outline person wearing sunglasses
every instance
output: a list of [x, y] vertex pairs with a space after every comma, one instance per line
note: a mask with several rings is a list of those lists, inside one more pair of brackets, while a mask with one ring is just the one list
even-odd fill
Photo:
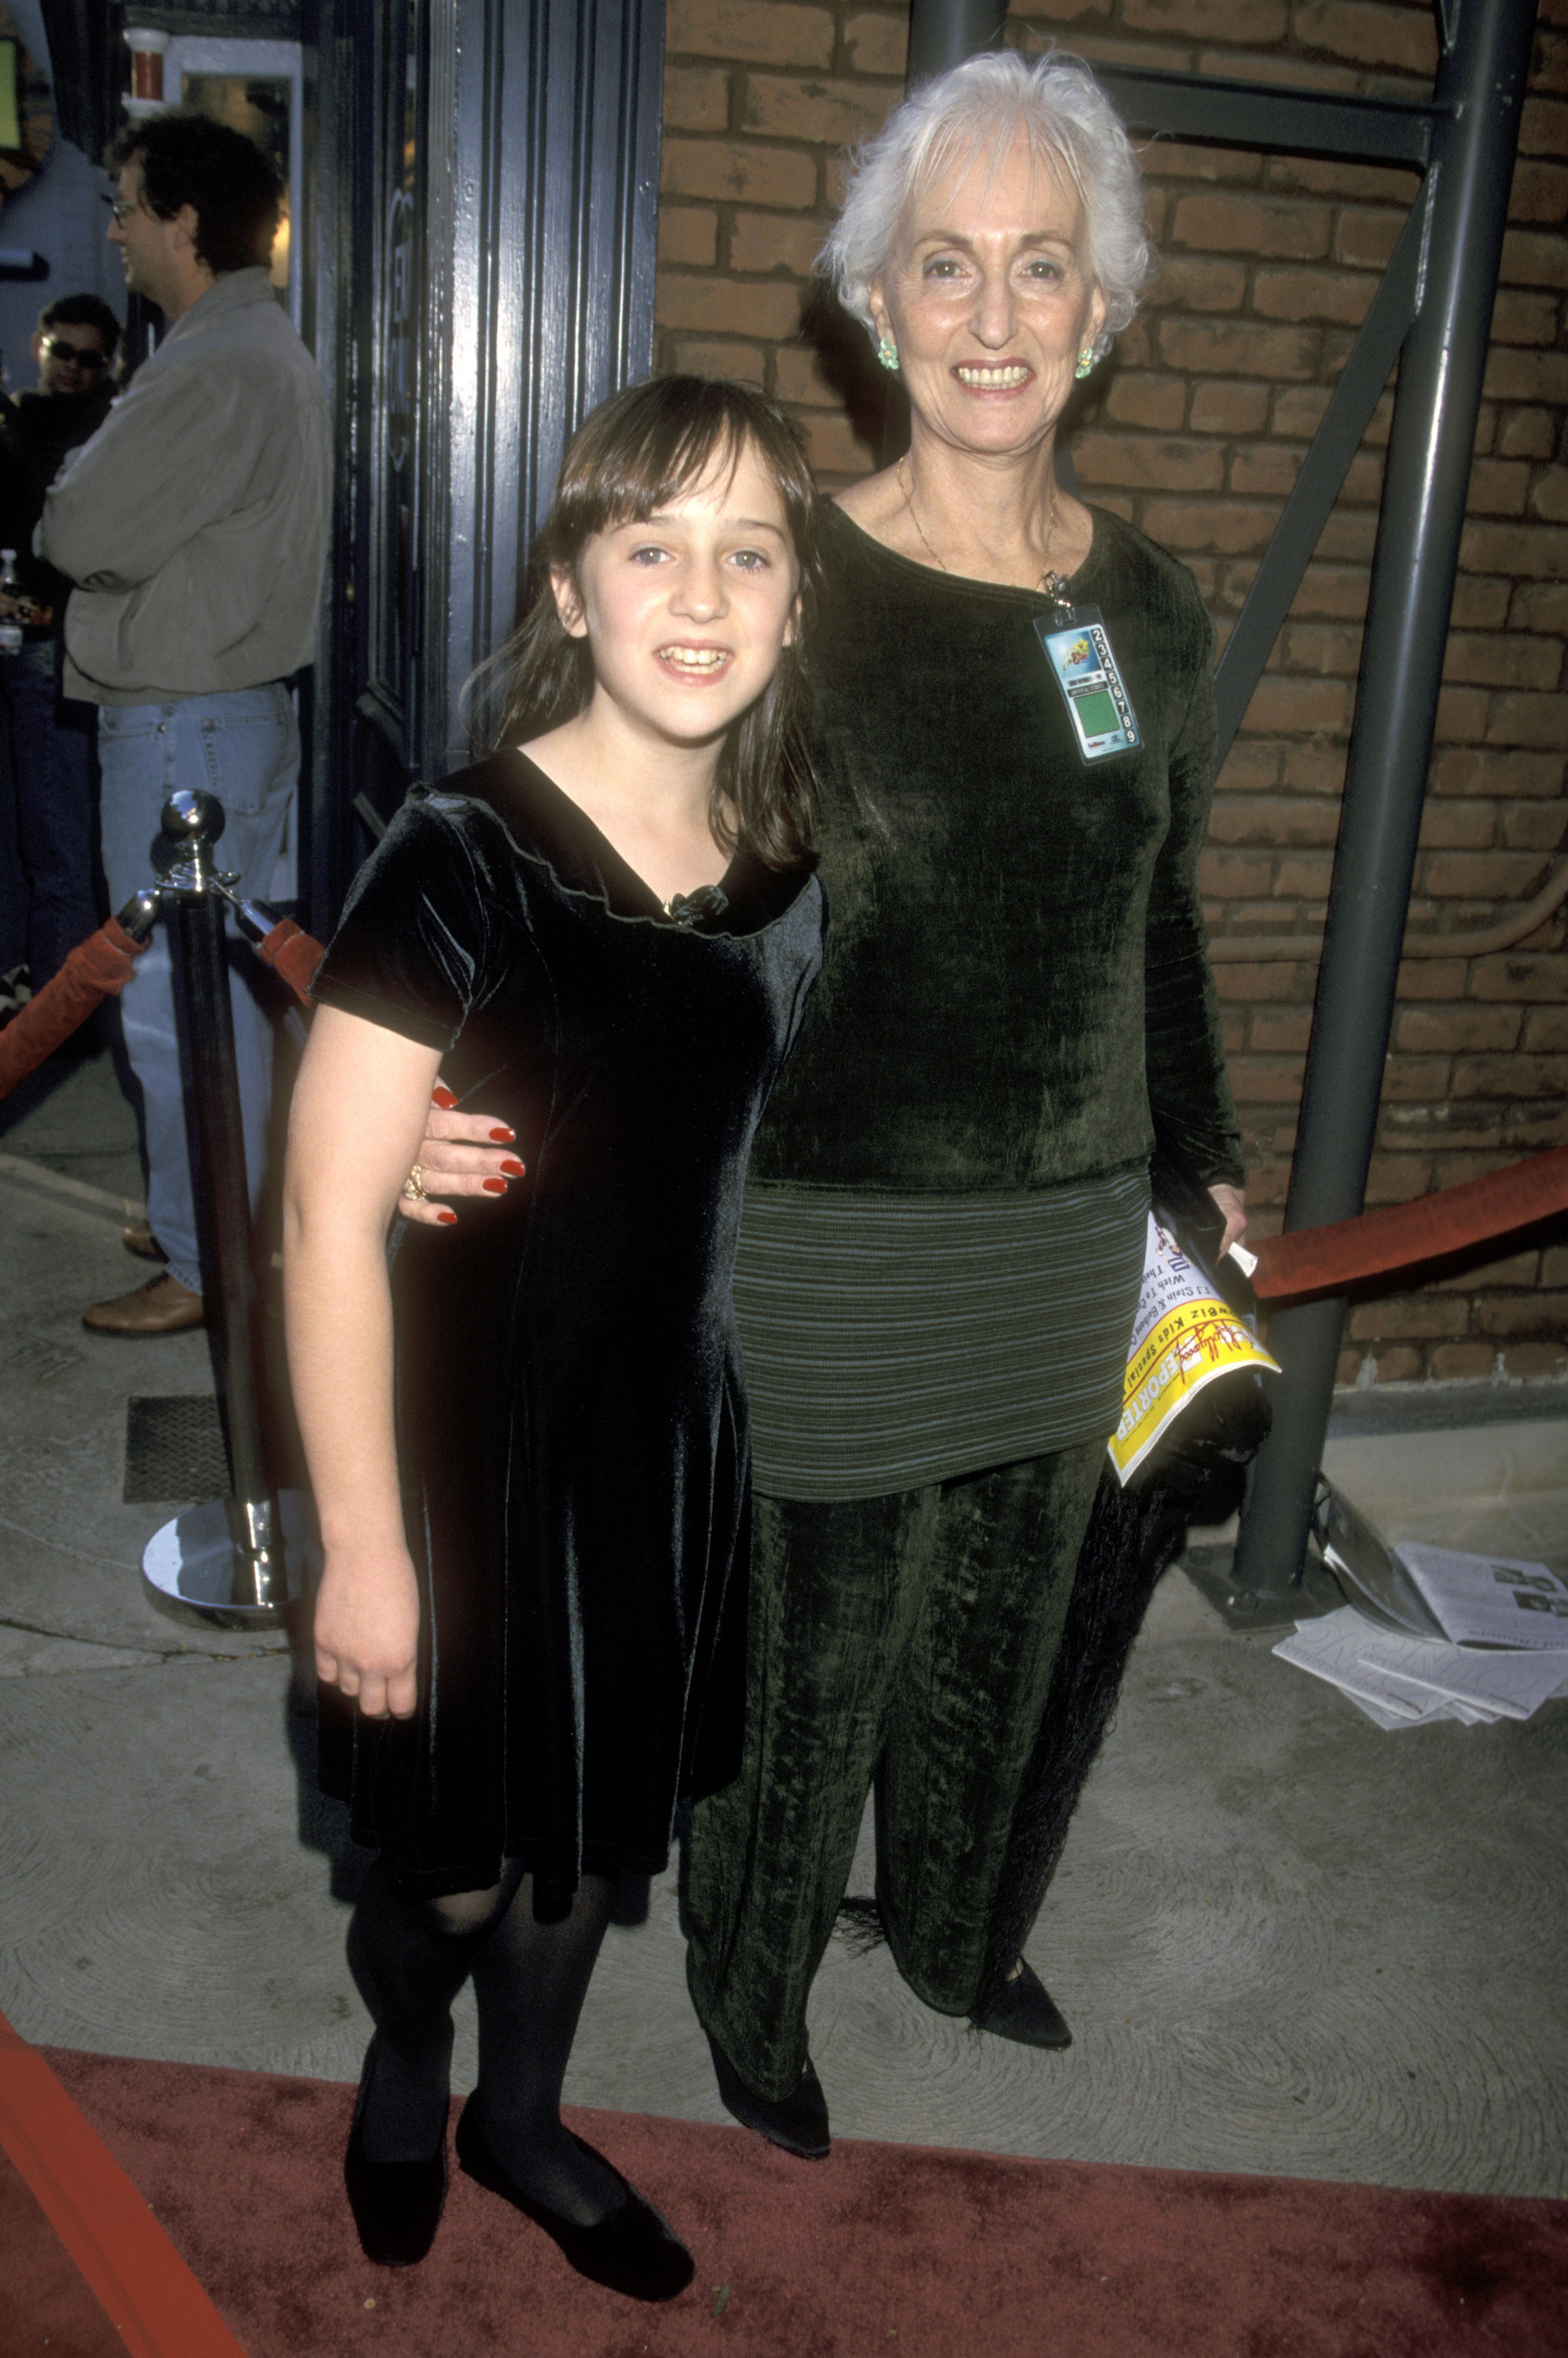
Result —
[[38, 388], [0, 399], [0, 547], [15, 549], [22, 599], [0, 599], [0, 618], [21, 620], [25, 638], [19, 653], [0, 658], [0, 1015], [51, 978], [69, 951], [101, 922], [93, 800], [96, 716], [92, 707], [61, 696], [64, 609], [72, 585], [32, 554], [32, 539], [49, 486], [69, 453], [95, 435], [111, 408], [121, 326], [113, 310], [94, 294], [59, 297], [43, 309], [31, 341]]
[[31, 342], [32, 356], [38, 368], [40, 395], [68, 399], [89, 396], [102, 417], [113, 395], [114, 367], [121, 339], [121, 325], [110, 307], [94, 295], [81, 294], [59, 297], [41, 311]]

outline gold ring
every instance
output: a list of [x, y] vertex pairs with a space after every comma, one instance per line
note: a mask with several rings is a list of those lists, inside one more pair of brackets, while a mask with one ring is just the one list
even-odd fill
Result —
[[401, 1192], [406, 1198], [416, 1201], [428, 1200], [427, 1193], [423, 1181], [422, 1165], [416, 1162], [411, 1169]]

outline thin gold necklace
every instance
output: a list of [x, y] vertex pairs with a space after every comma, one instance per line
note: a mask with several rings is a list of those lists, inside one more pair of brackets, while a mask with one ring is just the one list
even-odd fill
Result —
[[[902, 456], [894, 470], [909, 515], [920, 540], [927, 554], [943, 572], [950, 575], [951, 570], [929, 541], [913, 504], [912, 489], [904, 475], [904, 460]], [[1039, 590], [1060, 603], [1064, 599], [1067, 584], [1064, 578], [1055, 573], [1047, 563], [1040, 577]], [[1057, 518], [1056, 485], [1053, 479], [1050, 491], [1047, 530], [1043, 553], [1048, 557], [1054, 534]]]

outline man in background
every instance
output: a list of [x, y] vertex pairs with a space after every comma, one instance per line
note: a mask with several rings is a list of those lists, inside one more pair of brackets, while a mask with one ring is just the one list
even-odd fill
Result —
[[0, 400], [0, 547], [15, 550], [22, 599], [0, 598], [0, 617], [21, 621], [25, 641], [19, 652], [0, 658], [0, 1020], [51, 978], [69, 953], [101, 921], [95, 813], [94, 710], [61, 696], [64, 610], [70, 585], [32, 554], [32, 540], [49, 483], [68, 453], [98, 431], [114, 393], [111, 373], [122, 330], [114, 312], [93, 294], [56, 297], [40, 314], [30, 345], [38, 373], [38, 390]]
[[[65, 687], [99, 706], [103, 859], [113, 908], [152, 878], [162, 804], [181, 788], [216, 793], [227, 819], [218, 858], [251, 894], [265, 894], [283, 844], [298, 770], [298, 737], [288, 677], [312, 657], [329, 516], [330, 434], [322, 381], [269, 286], [267, 265], [283, 193], [271, 164], [243, 135], [200, 115], [170, 113], [128, 125], [108, 158], [118, 183], [108, 235], [122, 254], [126, 286], [160, 308], [167, 331], [99, 432], [74, 455], [48, 495], [38, 550], [77, 585], [67, 608]], [[146, 1336], [202, 1325], [201, 1279], [168, 937], [160, 925], [121, 998], [127, 1051], [145, 1097], [149, 1223], [168, 1264], [162, 1276], [83, 1314], [95, 1331]], [[264, 970], [237, 946], [230, 973], [252, 1205], [264, 1175], [274, 1037], [259, 991]]]

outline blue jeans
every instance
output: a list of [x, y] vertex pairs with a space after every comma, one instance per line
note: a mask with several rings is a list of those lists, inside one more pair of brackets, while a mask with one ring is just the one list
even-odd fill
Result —
[[[163, 802], [176, 791], [207, 789], [222, 801], [226, 821], [215, 860], [221, 870], [238, 871], [243, 894], [265, 897], [281, 849], [299, 765], [298, 733], [291, 699], [281, 684], [147, 705], [102, 707], [99, 717], [103, 857], [112, 909], [118, 910], [137, 888], [157, 880], [153, 858]], [[176, 1035], [169, 945], [161, 923], [121, 996], [126, 1049], [144, 1095], [149, 1220], [174, 1278], [195, 1292], [202, 1289], [186, 1123], [186, 1087]], [[265, 1003], [269, 977], [234, 931], [231, 916], [231, 983], [248, 1178], [254, 1211], [265, 1166], [274, 1039]]]
[[27, 962], [35, 992], [59, 970], [70, 950], [94, 930], [102, 917], [96, 898], [92, 760], [94, 708], [61, 699], [59, 687], [59, 645], [49, 639], [29, 644], [15, 655], [0, 658], [0, 774], [5, 804], [0, 855], [6, 868], [3, 906], [0, 910], [0, 972]]

